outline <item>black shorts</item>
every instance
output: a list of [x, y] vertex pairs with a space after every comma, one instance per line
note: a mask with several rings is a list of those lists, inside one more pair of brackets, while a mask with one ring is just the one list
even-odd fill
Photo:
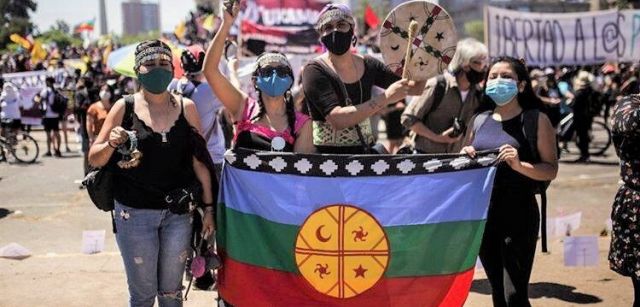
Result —
[[21, 129], [22, 125], [22, 123], [20, 119], [5, 119], [7, 120], [2, 120], [0, 125], [1, 125], [2, 128], [7, 128], [17, 130], [17, 129]]
[[42, 123], [44, 127], [44, 130], [48, 132], [51, 131], [59, 131], [59, 122], [60, 122], [59, 118], [43, 118]]

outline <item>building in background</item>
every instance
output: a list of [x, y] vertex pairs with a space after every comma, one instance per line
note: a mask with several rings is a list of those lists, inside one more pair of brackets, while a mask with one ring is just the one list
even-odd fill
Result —
[[158, 3], [143, 2], [139, 0], [130, 0], [132, 1], [122, 3], [123, 34], [128, 35], [134, 35], [142, 33], [147, 33], [153, 31], [160, 31], [161, 27], [160, 22], [160, 7]]
[[100, 22], [100, 35], [105, 35], [108, 33], [107, 20], [106, 9], [106, 5], [105, 0], [99, 0], [99, 4]]

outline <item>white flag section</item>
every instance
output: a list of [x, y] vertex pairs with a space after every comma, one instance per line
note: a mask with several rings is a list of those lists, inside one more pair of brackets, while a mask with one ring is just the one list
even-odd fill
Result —
[[598, 238], [595, 236], [578, 236], [576, 237], [568, 237], [564, 239], [564, 258], [565, 266], [597, 266], [598, 262]]
[[511, 56], [525, 59], [527, 65], [534, 66], [565, 65], [581, 65], [603, 63], [607, 61], [634, 61], [640, 58], [640, 10], [609, 10], [594, 12], [566, 13], [532, 13], [501, 9], [488, 6], [485, 15], [486, 31], [486, 41], [491, 56]]

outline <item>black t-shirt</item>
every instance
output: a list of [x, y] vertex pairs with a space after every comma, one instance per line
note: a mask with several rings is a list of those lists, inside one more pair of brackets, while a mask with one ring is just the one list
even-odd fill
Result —
[[[314, 121], [324, 121], [326, 116], [337, 106], [345, 106], [344, 101], [340, 101], [338, 91], [329, 78], [323, 71], [321, 66], [317, 64], [311, 64], [306, 66], [302, 80], [305, 96], [311, 116]], [[377, 86], [385, 89], [401, 78], [396, 75], [380, 61], [370, 56], [365, 56], [364, 59], [365, 70], [360, 80], [362, 87], [362, 99], [360, 99], [360, 87], [359, 82], [345, 84], [348, 94], [354, 106], [370, 100], [373, 86]]]
[[[323, 68], [319, 63], [312, 62], [305, 67], [302, 81], [307, 107], [313, 121], [324, 122], [326, 116], [335, 108], [339, 106], [346, 106], [344, 99], [341, 99], [341, 89], [337, 86], [341, 80], [332, 80], [330, 76], [325, 73]], [[372, 88], [375, 86], [385, 89], [401, 78], [396, 75], [380, 61], [370, 56], [364, 56], [364, 73], [358, 82], [345, 84], [346, 89], [353, 105], [358, 105], [371, 99], [372, 93]], [[316, 149], [322, 153], [353, 154], [362, 154], [366, 150], [361, 146], [323, 146], [316, 144]]]

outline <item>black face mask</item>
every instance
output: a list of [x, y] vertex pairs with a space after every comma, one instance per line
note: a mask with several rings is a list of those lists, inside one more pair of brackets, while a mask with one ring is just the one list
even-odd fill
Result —
[[330, 53], [337, 55], [342, 55], [346, 53], [350, 48], [352, 43], [353, 35], [354, 33], [352, 28], [347, 32], [334, 31], [322, 37], [321, 41]]
[[464, 72], [468, 81], [472, 84], [477, 84], [481, 82], [484, 78], [485, 71], [479, 72], [472, 68], [469, 68], [469, 70]]

